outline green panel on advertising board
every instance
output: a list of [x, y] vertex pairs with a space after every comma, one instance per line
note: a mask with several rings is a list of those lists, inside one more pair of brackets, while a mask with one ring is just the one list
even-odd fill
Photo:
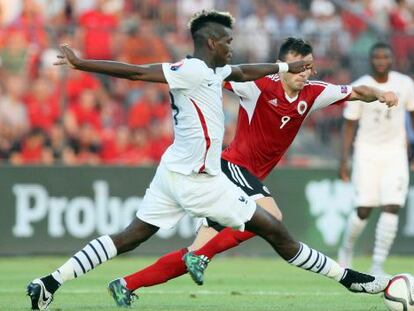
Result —
[[[80, 248], [92, 238], [99, 235], [117, 232], [127, 225], [134, 216], [147, 187], [155, 171], [153, 168], [108, 167], [1, 167], [0, 172], [0, 255], [47, 254], [68, 254]], [[298, 169], [279, 169], [271, 174], [265, 182], [275, 198], [284, 215], [284, 221], [294, 237], [330, 254], [335, 253], [345, 225], [346, 217], [353, 208], [353, 193], [351, 185], [338, 181], [334, 170]], [[169, 230], [160, 230], [155, 237], [141, 246], [135, 253], [157, 255], [189, 244], [194, 236], [195, 221], [186, 216], [175, 229]], [[399, 232], [393, 249], [393, 253], [414, 253], [414, 187], [410, 190], [407, 206], [402, 210]], [[268, 255], [272, 254], [272, 249], [257, 237], [231, 252], [241, 254], [251, 254]], [[370, 252], [373, 242], [373, 234], [376, 219], [372, 219], [369, 226], [358, 243], [358, 252]]]

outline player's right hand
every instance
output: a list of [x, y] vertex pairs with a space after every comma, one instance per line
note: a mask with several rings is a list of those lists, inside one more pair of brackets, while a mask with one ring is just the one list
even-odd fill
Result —
[[301, 60], [300, 61], [290, 62], [288, 64], [289, 68], [288, 72], [293, 73], [299, 73], [313, 68], [313, 61], [307, 60], [308, 61]]
[[57, 55], [58, 60], [53, 64], [56, 65], [68, 65], [73, 68], [77, 68], [78, 62], [79, 64], [80, 59], [75, 53], [69, 46], [68, 44], [64, 44], [60, 46], [60, 48], [61, 54]]
[[378, 100], [381, 102], [386, 104], [389, 108], [398, 105], [398, 98], [396, 94], [394, 92], [390, 91], [385, 91], [387, 92], [383, 92], [378, 96]]
[[339, 177], [342, 181], [347, 182], [351, 181], [350, 180], [350, 175], [348, 167], [346, 163], [342, 162], [341, 162], [339, 170]]

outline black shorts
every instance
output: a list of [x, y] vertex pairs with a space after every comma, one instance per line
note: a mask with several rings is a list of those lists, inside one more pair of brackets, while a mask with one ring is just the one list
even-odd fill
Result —
[[[255, 200], [266, 197], [272, 197], [271, 193], [265, 185], [256, 177], [250, 173], [247, 169], [232, 163], [226, 160], [221, 159], [221, 167], [224, 174], [236, 185], [242, 189], [251, 199]], [[218, 231], [221, 231], [224, 227], [217, 223], [207, 218], [207, 222], [208, 226], [213, 228]]]

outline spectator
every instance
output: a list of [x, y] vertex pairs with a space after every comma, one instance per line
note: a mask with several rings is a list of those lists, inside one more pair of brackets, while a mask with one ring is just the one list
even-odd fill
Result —
[[60, 117], [59, 98], [58, 99], [59, 94], [53, 93], [53, 89], [49, 85], [47, 79], [40, 78], [33, 81], [30, 92], [26, 98], [26, 102], [31, 128], [39, 128], [43, 130], [47, 133], [50, 131], [52, 126]]
[[74, 153], [76, 157], [76, 165], [96, 165], [100, 163], [101, 142], [98, 133], [89, 123], [85, 123], [81, 124], [78, 132], [76, 136], [72, 137], [69, 142], [69, 147]]
[[105, 0], [96, 0], [95, 8], [84, 12], [79, 18], [79, 24], [80, 26], [79, 33], [84, 51], [83, 51], [86, 58], [99, 59], [113, 59], [114, 55], [116, 31], [118, 26], [118, 21], [116, 15], [112, 13], [105, 13], [105, 4], [109, 1]]
[[88, 125], [97, 131], [100, 131], [102, 127], [100, 111], [98, 110], [96, 95], [93, 91], [89, 90], [85, 90], [80, 94], [79, 102], [74, 104], [69, 108], [68, 114], [67, 128], [70, 133], [77, 133], [80, 127], [84, 125]]
[[133, 128], [148, 127], [152, 121], [158, 120], [162, 120], [168, 116], [170, 111], [169, 105], [162, 100], [162, 95], [160, 95], [156, 86], [151, 85], [146, 87], [141, 98], [131, 107], [129, 111], [128, 122], [128, 127]]
[[34, 164], [53, 164], [53, 156], [49, 148], [47, 147], [45, 133], [41, 129], [35, 128], [30, 131], [30, 133], [20, 142], [18, 142], [14, 145], [11, 153], [10, 162], [15, 165]]
[[390, 18], [390, 25], [394, 31], [401, 32], [412, 32], [414, 29], [414, 21], [412, 13], [412, 8], [409, 7], [406, 0], [395, 0], [396, 4], [395, 8], [391, 10], [389, 18]]
[[4, 93], [0, 95], [0, 137], [2, 137], [4, 147], [5, 143], [5, 139], [9, 141], [9, 146], [13, 142], [21, 138], [27, 132], [29, 125], [26, 107], [22, 101], [22, 97], [24, 90], [24, 82], [22, 78], [18, 76], [8, 76], [7, 79]]

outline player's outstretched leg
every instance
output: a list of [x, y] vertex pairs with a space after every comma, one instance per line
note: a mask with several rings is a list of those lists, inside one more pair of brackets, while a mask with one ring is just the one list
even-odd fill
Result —
[[243, 231], [243, 232], [229, 228], [225, 228], [199, 249], [184, 255], [183, 259], [186, 267], [190, 275], [196, 284], [202, 285], [204, 281], [204, 271], [207, 267], [208, 264], [215, 255], [237, 246], [241, 243], [254, 237], [257, 234], [247, 231]]
[[60, 267], [49, 275], [39, 278], [34, 279], [27, 287], [27, 295], [30, 297], [33, 310], [45, 310], [53, 300], [53, 295], [64, 282], [71, 280], [85, 274], [97, 266], [122, 253], [132, 250], [151, 236], [158, 230], [158, 228], [135, 218], [131, 224], [126, 229], [120, 233], [112, 236], [105, 235], [91, 241], [81, 250], [73, 256]]
[[[370, 272], [374, 274], [382, 275], [386, 275], [383, 269], [383, 266], [388, 256], [391, 247], [393, 243], [397, 233], [398, 227], [398, 214], [386, 212], [381, 212], [376, 228], [375, 239], [375, 244], [373, 254], [373, 263]], [[398, 210], [400, 206], [396, 206], [396, 210]]]
[[113, 298], [116, 303], [119, 307], [127, 307], [131, 306], [131, 304], [137, 297], [137, 295], [127, 288], [125, 280], [121, 278], [119, 278], [112, 281], [108, 284], [108, 291], [109, 293]]
[[366, 226], [367, 222], [366, 216], [363, 220], [357, 211], [353, 211], [350, 215], [345, 230], [342, 243], [338, 251], [338, 261], [341, 266], [350, 268], [351, 266], [352, 268], [353, 251], [355, 243], [357, 239]]
[[[388, 284], [389, 279], [385, 277], [376, 277], [360, 273], [350, 269], [345, 269], [339, 266], [335, 261], [323, 254], [307, 246], [306, 244], [298, 242], [291, 238], [288, 232], [282, 223], [277, 220], [264, 210], [258, 207], [255, 213], [250, 221], [246, 223], [246, 228], [250, 231], [254, 232], [262, 237], [269, 242], [278, 254], [289, 263], [300, 268], [320, 274], [336, 280], [352, 292], [363, 292], [375, 294], [384, 290]], [[190, 253], [186, 257], [187, 260], [195, 260], [196, 254]], [[200, 266], [197, 272], [204, 271]], [[187, 265], [190, 274], [192, 273]]]
[[188, 272], [187, 271], [182, 258], [188, 249], [184, 248], [169, 253], [159, 258], [156, 262], [149, 266], [139, 271], [129, 275], [122, 278], [121, 279], [125, 287], [128, 291], [132, 292], [142, 287], [148, 287], [167, 282], [169, 280], [180, 276]]

